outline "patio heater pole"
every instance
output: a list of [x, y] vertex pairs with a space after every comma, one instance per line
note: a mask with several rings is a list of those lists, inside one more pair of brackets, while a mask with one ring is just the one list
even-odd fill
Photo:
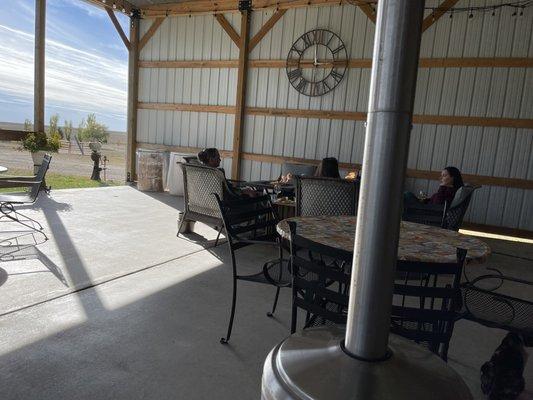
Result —
[[354, 247], [355, 251], [346, 331], [338, 327], [323, 327], [307, 329], [290, 336], [275, 347], [266, 358], [262, 378], [262, 400], [299, 399], [351, 399], [380, 400], [385, 399], [406, 400], [428, 398], [435, 400], [471, 400], [472, 396], [464, 382], [444, 361], [419, 345], [396, 335], [389, 335], [392, 294], [398, 243], [402, 191], [406, 166], [417, 72], [424, 4], [424, 0], [379, 0], [375, 39], [363, 167], [363, 174]]
[[392, 291], [397, 253], [402, 202], [401, 198], [407, 161], [417, 74], [424, 4], [424, 0], [380, 0], [378, 8], [374, 46], [362, 177], [354, 251], [354, 257], [345, 345], [348, 352], [364, 359], [380, 359], [386, 356], [390, 322]]

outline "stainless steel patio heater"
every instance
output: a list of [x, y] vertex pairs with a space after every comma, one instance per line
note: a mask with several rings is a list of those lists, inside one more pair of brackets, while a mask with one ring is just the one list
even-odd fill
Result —
[[449, 400], [472, 399], [471, 394], [462, 379], [438, 357], [418, 345], [389, 333], [391, 306], [401, 210], [401, 198], [407, 159], [417, 72], [424, 5], [424, 0], [379, 0], [378, 7], [363, 166], [362, 188], [359, 203], [347, 324], [345, 332], [335, 328], [310, 329], [291, 336], [273, 349], [265, 361], [262, 382], [262, 400], [280, 399], [416, 399]]

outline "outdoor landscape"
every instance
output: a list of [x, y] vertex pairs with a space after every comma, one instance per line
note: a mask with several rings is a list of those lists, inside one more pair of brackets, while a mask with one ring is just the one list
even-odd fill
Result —
[[[108, 131], [107, 127], [97, 121], [94, 114], [90, 114], [80, 124], [77, 128], [72, 126], [72, 121], [65, 121], [60, 125], [60, 115], [54, 114], [50, 118], [45, 130], [48, 137], [54, 137], [59, 140], [60, 146], [57, 152], [52, 152], [52, 161], [47, 178], [47, 184], [56, 189], [83, 187], [94, 187], [124, 184], [125, 179], [125, 162], [126, 136], [125, 132], [118, 132]], [[31, 175], [33, 170], [33, 163], [30, 153], [22, 148], [21, 142], [15, 141], [0, 141], [0, 165], [8, 168], [7, 175]], [[101, 156], [106, 158], [105, 170], [101, 172], [101, 183], [90, 179], [93, 167], [93, 163], [88, 143], [94, 141], [102, 142]], [[0, 128], [11, 130], [19, 130], [32, 131], [32, 122], [27, 120], [23, 123], [0, 122]]]

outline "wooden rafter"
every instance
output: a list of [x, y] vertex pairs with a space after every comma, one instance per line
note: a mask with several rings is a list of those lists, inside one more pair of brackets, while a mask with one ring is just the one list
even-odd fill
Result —
[[281, 10], [277, 10], [261, 28], [254, 36], [250, 41], [249, 49], [250, 53], [263, 38], [273, 27], [282, 17], [286, 12], [286, 8]]
[[[239, 0], [190, 0], [177, 3], [165, 4], [155, 4], [141, 8], [143, 16], [148, 17], [167, 15], [189, 15], [206, 14], [235, 13], [239, 12], [238, 4]], [[274, 8], [281, 10], [311, 6], [334, 5], [349, 3], [347, 0], [254, 0], [252, 4], [252, 10], [261, 10], [270, 8]]]
[[142, 49], [156, 32], [163, 22], [165, 18], [163, 17], [157, 17], [152, 23], [152, 24], [148, 30], [139, 41], [139, 51], [142, 50]]
[[439, 7], [435, 9], [432, 13], [425, 18], [422, 25], [422, 32], [426, 31], [426, 30], [445, 14], [448, 10], [452, 8], [459, 0], [444, 0]]
[[100, 0], [77, 0], [82, 1], [88, 2], [96, 6], [105, 8], [106, 9], [115, 10], [123, 13], [127, 15], [131, 15], [137, 8], [126, 0], [114, 0], [106, 1], [105, 3]]
[[358, 6], [362, 11], [371, 21], [375, 23], [376, 21], [376, 12], [374, 8], [367, 0], [352, 0], [352, 4], [354, 4]]
[[215, 17], [218, 22], [224, 30], [230, 37], [236, 45], [236, 46], [240, 48], [241, 44], [241, 38], [239, 34], [238, 34], [230, 23], [222, 14], [215, 14]]
[[115, 15], [113, 10], [110, 8], [106, 8], [106, 12], [107, 12], [110, 18], [118, 33], [125, 45], [128, 50], [130, 49], [130, 43], [119, 22]]

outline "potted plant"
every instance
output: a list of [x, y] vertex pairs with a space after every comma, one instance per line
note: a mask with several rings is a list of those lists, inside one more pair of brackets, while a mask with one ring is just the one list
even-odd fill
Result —
[[42, 163], [44, 156], [47, 152], [57, 152], [60, 147], [60, 138], [59, 134], [55, 133], [48, 137], [45, 132], [30, 132], [21, 140], [21, 150], [26, 150], [30, 152], [34, 163], [34, 173], [36, 173]]

